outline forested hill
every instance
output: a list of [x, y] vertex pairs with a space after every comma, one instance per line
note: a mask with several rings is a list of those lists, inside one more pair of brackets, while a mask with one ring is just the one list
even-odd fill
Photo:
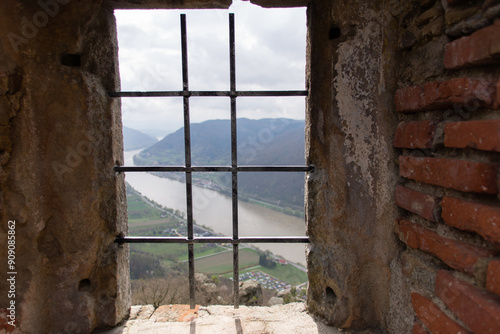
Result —
[[[237, 120], [238, 165], [301, 165], [305, 164], [304, 153], [304, 121], [280, 118], [253, 120], [242, 118]], [[291, 208], [295, 210], [303, 209], [304, 173], [259, 173], [239, 173], [239, 191], [241, 195]], [[230, 120], [211, 120], [200, 123], [191, 124], [191, 141], [192, 165], [222, 165], [227, 166], [231, 164], [231, 145]], [[184, 165], [184, 130], [181, 128], [134, 157], [135, 165]], [[209, 177], [214, 181], [224, 186], [230, 186], [230, 173], [220, 173]]]
[[135, 150], [148, 147], [158, 142], [156, 138], [150, 136], [140, 131], [123, 126], [124, 148], [127, 151], [131, 150]]

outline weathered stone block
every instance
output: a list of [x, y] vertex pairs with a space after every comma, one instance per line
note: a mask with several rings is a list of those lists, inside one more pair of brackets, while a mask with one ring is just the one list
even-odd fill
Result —
[[414, 32], [408, 29], [403, 31], [399, 40], [399, 48], [402, 50], [412, 49], [411, 48], [417, 41], [417, 39]]
[[438, 3], [437, 5], [426, 11], [419, 16], [416, 20], [416, 25], [420, 27], [421, 26], [428, 24], [430, 21], [443, 15], [443, 10], [442, 6]]
[[[385, 310], [389, 310], [390, 264], [397, 249], [392, 230], [395, 217], [393, 188], [387, 184], [394, 184], [394, 165], [388, 162], [393, 157], [392, 136], [397, 121], [394, 112], [375, 112], [380, 106], [390, 106], [395, 85], [394, 70], [398, 36], [397, 21], [390, 13], [400, 11], [378, 1], [348, 2], [335, 2], [320, 0], [311, 2], [308, 8], [308, 26], [309, 64], [307, 82], [310, 91], [307, 101], [306, 126], [307, 162], [315, 165], [315, 172], [308, 176], [306, 188], [306, 212], [307, 232], [311, 241], [307, 253], [309, 283], [308, 294], [308, 311], [338, 327], [360, 329], [388, 322]], [[336, 27], [338, 38], [328, 39], [332, 27]]]
[[262, 288], [260, 284], [256, 281], [246, 281], [240, 283], [239, 290], [239, 299], [240, 303], [249, 306], [256, 306], [261, 304], [262, 294]]
[[474, 15], [479, 9], [478, 7], [474, 7], [458, 8], [451, 7], [446, 10], [445, 17], [445, 21], [447, 26], [453, 25], [466, 19]]
[[[121, 247], [114, 243], [117, 234], [127, 234], [127, 222], [124, 178], [113, 171], [114, 163], [123, 163], [122, 150], [120, 102], [109, 98], [106, 92], [119, 89], [116, 32], [112, 8], [102, 1], [34, 1], [21, 3], [9, 1], [0, 3], [0, 31], [7, 32], [0, 37], [0, 68], [2, 85], [7, 78], [6, 88], [0, 92], [0, 121], [7, 131], [11, 145], [3, 145], [9, 158], [2, 160], [0, 183], [0, 216], [3, 221], [16, 220], [17, 279], [16, 284], [17, 319], [20, 331], [28, 333], [90, 333], [98, 326], [113, 326], [127, 316], [130, 305], [128, 261], [128, 246]], [[72, 62], [61, 62], [62, 54], [85, 55]], [[0, 290], [4, 291], [5, 271], [0, 274]], [[0, 305], [5, 305], [7, 295], [1, 295]], [[5, 259], [5, 248], [0, 248], [0, 258]], [[28, 27], [35, 28], [26, 36]]]
[[[450, 41], [446, 35], [442, 35], [431, 40], [423, 45], [413, 46], [411, 50], [405, 54], [399, 65], [400, 71], [398, 78], [403, 85], [412, 85], [426, 81], [430, 79], [444, 74], [445, 70], [443, 63], [444, 46]], [[415, 36], [420, 35], [416, 31]]]
[[420, 33], [419, 40], [423, 40], [431, 38], [442, 35], [444, 32], [444, 22], [443, 18], [439, 17], [438, 17], [427, 24], [421, 28]]

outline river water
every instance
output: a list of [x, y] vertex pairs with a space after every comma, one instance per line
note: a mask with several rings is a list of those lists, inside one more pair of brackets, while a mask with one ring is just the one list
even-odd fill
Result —
[[[285, 214], [240, 200], [238, 206], [239, 236], [305, 236], [305, 223], [303, 219]], [[232, 209], [231, 198], [209, 189], [193, 185], [193, 218], [197, 224], [207, 226], [227, 237], [232, 235]], [[127, 172], [125, 178], [130, 185], [145, 196], [166, 207], [186, 213], [186, 188], [185, 183], [170, 179], [156, 176], [149, 173], [139, 172]], [[293, 262], [305, 265], [305, 244], [253, 244], [263, 250], [269, 250], [276, 255], [280, 255]], [[141, 151], [125, 151], [125, 166], [133, 166], [133, 156]]]

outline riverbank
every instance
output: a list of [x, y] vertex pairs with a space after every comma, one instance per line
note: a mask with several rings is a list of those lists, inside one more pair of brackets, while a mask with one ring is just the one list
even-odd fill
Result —
[[[129, 216], [133, 216], [137, 213], [144, 214], [142, 219], [134, 218], [130, 225], [131, 234], [148, 235], [164, 235], [185, 236], [187, 220], [172, 209], [163, 206], [150, 199], [131, 187], [127, 185], [128, 202], [130, 207]], [[251, 245], [240, 244], [240, 270], [245, 274], [251, 267], [254, 271], [255, 268], [272, 275], [278, 279], [292, 286], [298, 286], [307, 282], [306, 268], [286, 260], [269, 252], [265, 254], [277, 264], [272, 268], [263, 267], [259, 265], [259, 258], [264, 252]], [[216, 245], [209, 245], [205, 247], [197, 245], [195, 253], [195, 266], [199, 271], [209, 275], [224, 275], [232, 270], [232, 248], [230, 244]], [[135, 245], [133, 251], [138, 251], [142, 253], [148, 253], [163, 258], [162, 252], [170, 253], [168, 257], [170, 262], [175, 258], [179, 263], [186, 263], [187, 257], [185, 245], [169, 245], [169, 251], [157, 249], [159, 245], [151, 245], [145, 244], [141, 246]], [[195, 236], [221, 236], [207, 227], [194, 224]], [[275, 286], [278, 290], [282, 288], [283, 284]], [[145, 210], [145, 206], [149, 206], [152, 210]]]
[[[300, 210], [296, 208], [292, 208], [287, 206], [280, 206], [274, 203], [252, 196], [248, 194], [239, 192], [238, 197], [239, 200], [257, 205], [266, 208], [285, 214], [300, 218], [304, 218], [304, 209]], [[232, 192], [231, 188], [219, 183], [214, 178], [193, 177], [193, 185], [203, 188], [215, 191], [225, 196], [231, 198]], [[174, 180], [180, 182], [185, 182], [184, 176], [178, 173], [158, 173], [152, 172], [153, 175], [163, 178]]]
[[[238, 207], [239, 235], [243, 237], [260, 236], [266, 237], [279, 236], [292, 237], [305, 235], [305, 224], [304, 219], [289, 215], [252, 203], [239, 200]], [[219, 192], [193, 184], [193, 218], [197, 225], [206, 227], [218, 234], [226, 236], [232, 235], [232, 202], [230, 197], [223, 195]], [[186, 214], [186, 183], [166, 178], [161, 178], [150, 173], [138, 172], [125, 172], [125, 180], [147, 198], [164, 207], [171, 208], [181, 217]], [[253, 245], [263, 251], [268, 250], [274, 254], [279, 255], [294, 263], [298, 263], [303, 267], [306, 262], [305, 257], [305, 244], [296, 244], [261, 243]], [[132, 166], [132, 158], [138, 151], [125, 152], [125, 165]]]

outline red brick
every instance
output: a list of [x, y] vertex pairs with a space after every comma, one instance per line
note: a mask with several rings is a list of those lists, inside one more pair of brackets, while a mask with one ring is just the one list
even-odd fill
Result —
[[423, 98], [423, 86], [411, 86], [396, 90], [395, 100], [395, 104], [397, 112], [404, 112], [419, 111], [423, 108], [420, 105]]
[[450, 272], [443, 270], [439, 271], [436, 279], [435, 292], [437, 296], [441, 299], [452, 312], [456, 315], [475, 333], [500, 333], [500, 297], [481, 289], [475, 287], [454, 277]]
[[439, 308], [436, 304], [429, 299], [417, 293], [412, 293], [411, 296], [413, 307], [418, 317], [431, 333], [472, 333], [450, 318], [442, 311]]
[[[497, 189], [500, 189], [500, 167], [499, 167], [497, 175]], [[500, 191], [497, 195], [497, 197], [500, 201]]]
[[463, 148], [471, 147], [472, 148], [488, 151], [495, 151], [500, 152], [500, 120], [486, 120], [482, 121], [455, 122], [446, 124], [444, 128], [444, 143], [445, 147]]
[[403, 122], [399, 124], [396, 130], [394, 141], [394, 146], [401, 148], [431, 148], [435, 131], [435, 124], [431, 121], [417, 121], [415, 122]]
[[499, 62], [500, 50], [500, 20], [496, 20], [494, 24], [477, 31], [470, 35], [456, 40], [445, 46], [444, 65], [447, 69], [452, 69], [479, 64], [485, 64]]
[[497, 194], [497, 164], [489, 163], [482, 163], [460, 160], [422, 157], [400, 156], [399, 158], [400, 176], [421, 182], [465, 192], [493, 194]]
[[451, 197], [444, 197], [441, 204], [442, 208], [442, 217], [447, 224], [462, 230], [470, 231], [478, 233], [487, 240], [500, 245], [500, 207], [495, 207], [467, 201]]
[[482, 248], [460, 241], [443, 237], [431, 230], [401, 218], [398, 222], [397, 232], [400, 240], [404, 242], [410, 247], [424, 251], [432, 254], [440, 259], [450, 267], [471, 275], [474, 275], [474, 266], [479, 258], [495, 256], [496, 252]]
[[407, 188], [403, 186], [397, 186], [396, 188], [395, 201], [398, 206], [411, 212], [415, 213], [428, 220], [434, 222], [436, 222], [439, 215], [438, 211], [440, 207], [439, 204], [441, 199], [437, 197]]
[[462, 78], [456, 78], [439, 84], [439, 99], [451, 102], [449, 106], [453, 105], [468, 104], [472, 104], [472, 102], [477, 102], [479, 106], [497, 108], [496, 91], [496, 82], [484, 79]]
[[461, 78], [457, 78], [442, 82], [430, 82], [422, 85], [406, 87], [396, 91], [395, 100], [396, 110], [399, 112], [416, 112], [435, 109], [443, 109], [452, 107], [457, 105], [477, 103], [477, 107], [482, 107], [497, 108], [500, 103], [498, 97], [497, 89], [498, 83], [488, 80], [483, 79]]
[[493, 260], [488, 263], [487, 273], [486, 288], [490, 291], [498, 295], [500, 295], [500, 260]]
[[412, 334], [429, 334], [429, 333], [420, 323], [416, 322], [415, 321], [413, 329]]
[[495, 88], [497, 93], [496, 98], [496, 102], [497, 106], [500, 106], [500, 77], [496, 84], [496, 87]]

